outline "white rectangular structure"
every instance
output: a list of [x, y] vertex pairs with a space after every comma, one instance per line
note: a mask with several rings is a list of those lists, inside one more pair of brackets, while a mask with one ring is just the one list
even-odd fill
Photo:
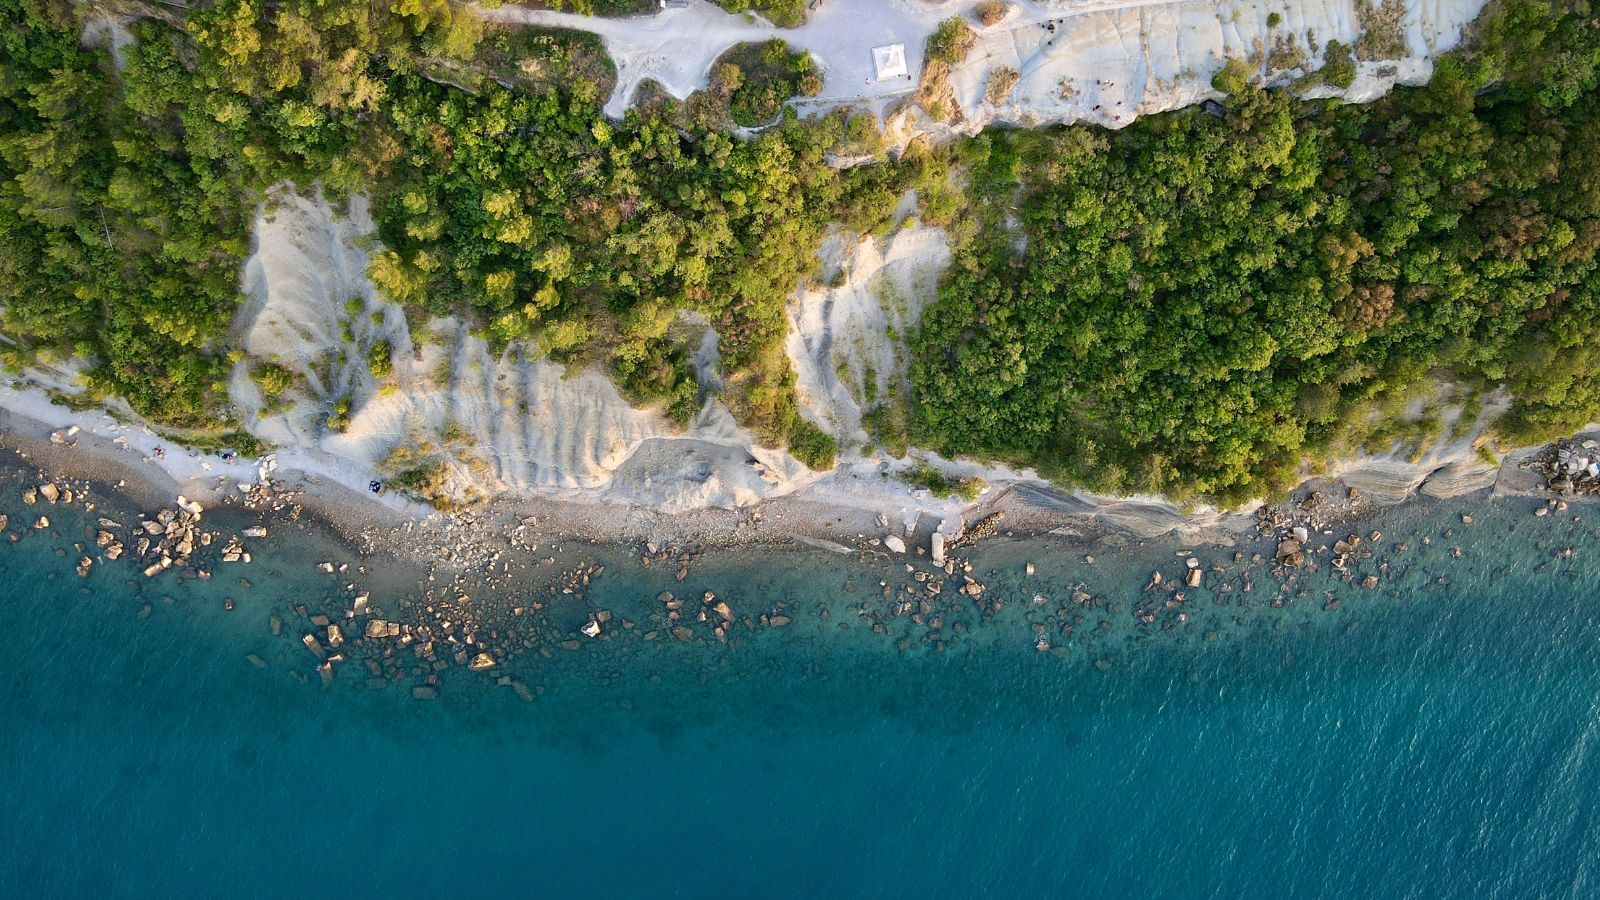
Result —
[[878, 47], [872, 49], [872, 54], [875, 67], [877, 80], [882, 81], [894, 78], [902, 78], [908, 75], [908, 71], [904, 44], [897, 43]]

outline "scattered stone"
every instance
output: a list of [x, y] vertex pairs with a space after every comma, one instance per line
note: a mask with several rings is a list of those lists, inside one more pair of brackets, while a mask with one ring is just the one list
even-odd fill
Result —
[[480, 652], [473, 656], [468, 664], [469, 669], [473, 671], [481, 671], [494, 667], [497, 663], [494, 657], [490, 654], [486, 652]]
[[898, 536], [892, 535], [883, 538], [884, 546], [889, 550], [895, 553], [905, 553], [907, 548], [903, 539]]

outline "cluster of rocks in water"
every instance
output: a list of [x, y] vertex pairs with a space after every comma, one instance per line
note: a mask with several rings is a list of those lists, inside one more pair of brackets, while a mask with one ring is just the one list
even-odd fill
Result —
[[[498, 634], [488, 628], [480, 633], [478, 623], [470, 617], [471, 596], [452, 596], [453, 604], [427, 607], [438, 615], [433, 622], [398, 621], [374, 604], [370, 594], [349, 578], [352, 570], [348, 563], [321, 562], [316, 570], [339, 580], [339, 589], [320, 612], [301, 602], [291, 608], [300, 630], [300, 641], [314, 659], [316, 671], [324, 688], [334, 685], [337, 667], [359, 660], [368, 687], [381, 689], [408, 685], [413, 698], [427, 701], [438, 697], [441, 673], [455, 665], [478, 673], [495, 669], [502, 662], [490, 645]], [[502, 675], [504, 683], [531, 700], [533, 695], [523, 683]], [[284, 630], [283, 620], [274, 614], [268, 624], [276, 636]], [[291, 668], [291, 675], [306, 681], [303, 672]]]
[[[1361, 547], [1364, 540], [1379, 541], [1383, 535], [1373, 530], [1366, 538], [1350, 532], [1339, 538], [1333, 519], [1338, 513], [1324, 517], [1328, 504], [1322, 491], [1313, 491], [1297, 502], [1259, 507], [1256, 530], [1263, 535], [1272, 537], [1275, 542], [1274, 560], [1281, 572], [1315, 564], [1314, 557], [1320, 553], [1330, 555], [1329, 563], [1335, 571], [1348, 574], [1354, 564], [1373, 558], [1372, 550]], [[1361, 586], [1367, 589], [1378, 588], [1379, 578], [1370, 572], [1361, 577]], [[1353, 488], [1348, 490], [1347, 501], [1356, 501], [1360, 494]]]
[[[606, 659], [608, 646], [630, 654], [654, 641], [736, 649], [748, 637], [805, 619], [823, 628], [845, 627], [830, 620], [838, 610], [819, 601], [813, 613], [791, 607], [790, 601], [729, 596], [709, 587], [672, 588], [625, 615], [591, 599], [606, 567], [574, 558], [530, 516], [507, 530], [482, 529], [469, 520], [387, 534], [373, 542], [393, 546], [397, 538], [428, 564], [416, 592], [379, 603], [359, 582], [366, 568], [329, 561], [315, 567], [336, 583], [323, 600], [306, 599], [268, 617], [270, 632], [294, 643], [288, 669], [295, 679], [331, 686], [343, 667], [363, 671], [365, 687], [407, 691], [419, 701], [437, 698], [450, 668], [477, 673], [530, 702], [544, 692], [538, 664], [516, 666], [518, 658], [569, 659]], [[958, 552], [998, 533], [1003, 513], [982, 517], [952, 538], [934, 531], [924, 545], [912, 547], [913, 534], [889, 534], [860, 548], [864, 561], [884, 564], [875, 592], [852, 576], [843, 585], [853, 617], [905, 653], [918, 646], [942, 653], [980, 624], [994, 622], [1008, 603], [1019, 603], [1035, 649], [1061, 656], [1081, 652], [1114, 631], [1117, 618], [1131, 615], [1134, 637], [1193, 626], [1196, 600], [1208, 599], [1213, 606], [1284, 606], [1310, 597], [1335, 610], [1340, 601], [1329, 585], [1307, 582], [1302, 576], [1325, 569], [1335, 581], [1374, 591], [1389, 571], [1390, 557], [1412, 549], [1406, 541], [1382, 548], [1380, 532], [1357, 534], [1341, 524], [1353, 510], [1353, 491], [1341, 502], [1329, 502], [1320, 492], [1260, 510], [1257, 525], [1263, 549], [1206, 560], [1191, 550], [1178, 550], [1175, 565], [1157, 567], [1136, 599], [1120, 601], [1081, 582], [1063, 588], [1036, 581], [1033, 562], [1015, 571], [976, 572], [971, 556]], [[200, 506], [180, 497], [177, 505], [123, 524], [102, 516], [77, 570], [86, 577], [99, 559], [131, 558], [150, 578], [171, 570], [191, 578], [210, 578], [210, 562], [247, 563], [253, 558], [244, 541], [268, 536], [264, 523], [229, 533], [203, 527]], [[1553, 447], [1541, 461], [1552, 490], [1571, 495], [1600, 492], [1600, 448], [1588, 442]], [[638, 565], [679, 583], [689, 580], [705, 546], [653, 539], [634, 546]], [[247, 508], [299, 516], [292, 492], [266, 482], [239, 485], [239, 496], [227, 500]], [[87, 496], [87, 488], [54, 479], [26, 488], [23, 500], [29, 505], [68, 504]], [[1257, 592], [1258, 582], [1269, 572], [1278, 586]], [[5, 516], [0, 514], [0, 531], [17, 541]], [[1106, 654], [1091, 660], [1101, 670], [1113, 665]], [[249, 663], [267, 669], [268, 659], [250, 653]], [[50, 529], [48, 515], [40, 515], [33, 527]], [[1552, 500], [1539, 510], [1565, 508], [1565, 501]], [[1203, 625], [1205, 640], [1215, 640], [1216, 630]]]
[[[150, 578], [169, 570], [179, 571], [187, 577], [209, 579], [212, 573], [210, 567], [196, 560], [196, 554], [222, 537], [221, 532], [201, 528], [203, 506], [179, 494], [175, 506], [138, 519], [137, 525], [129, 527], [111, 517], [100, 516], [97, 520], [92, 543], [100, 558], [82, 555], [76, 568], [80, 576], [87, 577], [98, 559], [117, 560], [126, 555], [141, 565], [143, 576]], [[47, 481], [23, 490], [22, 499], [26, 505], [72, 505], [74, 501], [88, 496], [86, 487], [75, 490], [68, 484]], [[243, 546], [241, 535], [229, 535], [221, 545], [221, 562], [249, 562], [252, 556]], [[260, 525], [244, 529], [242, 536], [266, 537], [266, 529]], [[42, 530], [52, 526], [48, 515], [40, 515], [35, 522], [35, 528]], [[96, 508], [92, 502], [85, 502], [85, 510], [92, 512]], [[80, 542], [74, 546], [82, 554], [88, 549]]]
[[1547, 489], [1563, 497], [1586, 496], [1600, 493], [1600, 443], [1590, 439], [1579, 441], [1562, 441], [1550, 446], [1524, 464], [1539, 471], [1544, 477]]
[[[41, 509], [32, 522], [32, 530], [61, 538], [60, 523], [52, 521], [50, 508], [79, 507], [83, 513], [101, 513], [91, 522], [83, 522], [83, 539], [71, 543], [77, 558], [75, 573], [86, 580], [101, 563], [126, 559], [134, 564], [148, 580], [170, 571], [185, 579], [210, 580], [215, 563], [249, 563], [252, 559], [243, 538], [266, 538], [265, 525], [248, 526], [236, 533], [201, 526], [205, 511], [201, 504], [179, 493], [172, 505], [151, 513], [106, 515], [99, 507], [95, 485], [86, 479], [51, 476], [37, 471], [38, 481], [25, 481], [20, 495], [24, 505]], [[239, 484], [239, 495], [223, 497], [223, 504], [298, 517], [301, 508], [293, 500], [300, 492], [264, 481], [258, 484]], [[76, 445], [77, 427], [51, 433], [51, 444], [69, 448]], [[0, 531], [13, 543], [22, 537], [10, 529], [10, 517], [0, 512]], [[145, 602], [139, 618], [149, 617], [152, 605]], [[233, 609], [232, 598], [225, 600], [225, 608]]]

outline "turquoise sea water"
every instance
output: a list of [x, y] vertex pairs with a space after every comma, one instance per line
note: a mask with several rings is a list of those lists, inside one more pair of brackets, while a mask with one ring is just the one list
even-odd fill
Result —
[[[323, 690], [291, 607], [337, 599], [338, 586], [311, 565], [338, 552], [315, 534], [283, 528], [248, 567], [222, 568], [210, 582], [141, 578], [133, 566], [104, 563], [80, 580], [72, 544], [95, 515], [55, 507], [51, 530], [31, 531], [14, 482], [0, 487], [20, 541], [0, 548], [0, 896], [602, 896], [1591, 897], [1600, 894], [1600, 556], [1594, 523], [1529, 516], [1533, 501], [1477, 499], [1405, 506], [1361, 527], [1383, 530], [1384, 587], [1366, 592], [1321, 573], [1304, 576], [1275, 608], [1276, 581], [1260, 570], [1252, 594], [1191, 591], [1184, 623], [1168, 611], [1142, 629], [1132, 613], [1153, 565], [1178, 572], [1173, 541], [1099, 550], [1094, 567], [1080, 562], [1085, 548], [1050, 539], [994, 542], [973, 556], [974, 569], [1006, 604], [988, 619], [951, 604], [944, 652], [923, 641], [929, 630], [884, 610], [877, 583], [905, 566], [802, 552], [707, 556], [679, 590], [714, 589], [737, 608], [783, 604], [793, 624], [739, 633], [735, 641], [646, 641], [635, 632], [519, 656], [502, 667], [538, 692], [533, 702], [457, 665], [442, 674], [438, 701], [413, 701], [408, 689], [368, 687], [354, 663]], [[622, 553], [599, 547], [583, 555], [608, 564], [587, 601], [645, 621], [669, 574], [630, 567]], [[1078, 583], [1107, 598], [1063, 638], [1058, 602]], [[571, 634], [582, 615], [555, 602], [549, 612]], [[1033, 624], [1043, 625], [1056, 652], [1037, 652]], [[273, 612], [287, 619], [282, 636], [266, 627]], [[1233, 553], [1199, 549], [1210, 565]]]

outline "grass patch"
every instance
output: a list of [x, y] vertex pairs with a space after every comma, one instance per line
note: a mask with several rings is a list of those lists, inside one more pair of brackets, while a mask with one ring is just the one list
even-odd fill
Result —
[[1020, 75], [1016, 69], [1002, 66], [994, 69], [989, 76], [986, 93], [987, 102], [996, 106], [1004, 104], [1020, 80]]
[[1356, 10], [1361, 31], [1355, 45], [1356, 58], [1367, 61], [1391, 60], [1400, 59], [1408, 55], [1409, 47], [1402, 27], [1406, 9], [1403, 0], [1382, 0], [1376, 5], [1370, 0], [1358, 0]]
[[1004, 19], [1010, 7], [1002, 0], [984, 0], [975, 7], [973, 11], [979, 22], [986, 27], [992, 27]]
[[950, 479], [932, 465], [924, 462], [907, 471], [902, 477], [909, 484], [927, 489], [935, 497], [945, 499], [956, 496], [967, 502], [971, 502], [977, 499], [988, 486], [982, 478]]

